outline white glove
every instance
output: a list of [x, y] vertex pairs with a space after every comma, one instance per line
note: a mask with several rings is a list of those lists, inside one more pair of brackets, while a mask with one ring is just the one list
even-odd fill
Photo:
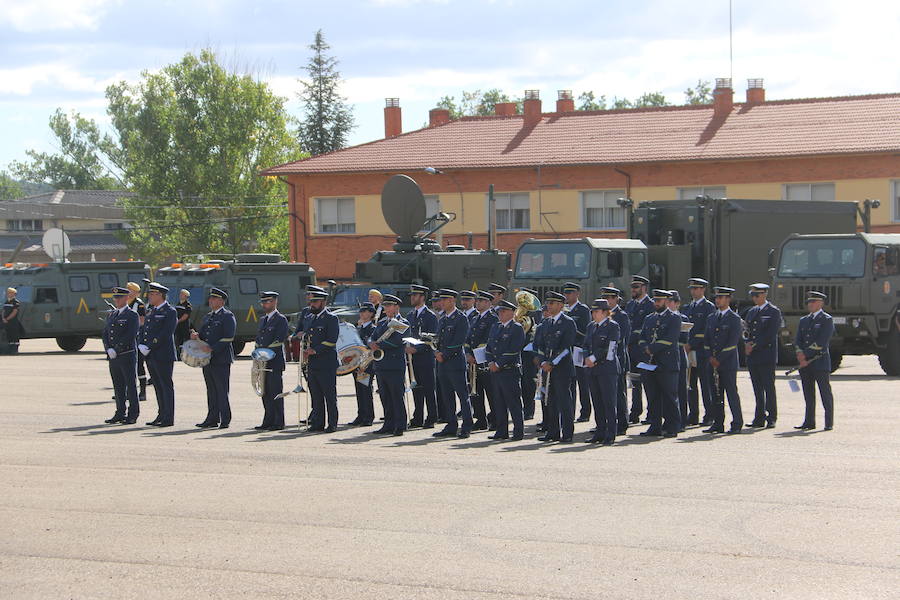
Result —
[[111, 348], [110, 348], [106, 351], [110, 359], [114, 359], [118, 356], [115, 350]]
[[145, 356], [149, 355], [150, 349], [146, 345], [142, 344], [141, 343], [138, 347], [139, 351]]

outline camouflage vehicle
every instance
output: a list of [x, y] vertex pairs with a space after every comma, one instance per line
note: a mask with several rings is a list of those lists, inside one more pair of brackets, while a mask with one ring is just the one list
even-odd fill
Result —
[[193, 309], [190, 320], [191, 328], [198, 328], [202, 318], [208, 311], [206, 299], [210, 287], [217, 287], [227, 292], [229, 297], [227, 305], [237, 318], [237, 330], [233, 344], [236, 355], [242, 351], [246, 342], [255, 340], [259, 318], [259, 292], [269, 290], [279, 291], [279, 311], [287, 315], [299, 312], [305, 305], [305, 286], [316, 283], [315, 272], [307, 263], [282, 262], [278, 254], [238, 254], [217, 258], [205, 257], [202, 261], [176, 263], [157, 269], [155, 280], [169, 288], [169, 301], [173, 304], [178, 302], [178, 294], [181, 289], [188, 289]]
[[793, 342], [799, 319], [807, 313], [805, 302], [807, 291], [814, 290], [825, 292], [828, 296], [825, 310], [833, 316], [836, 331], [831, 343], [831, 358], [835, 369], [845, 354], [856, 355], [877, 354], [881, 367], [887, 375], [900, 376], [900, 234], [848, 233], [832, 235], [790, 235], [778, 248], [775, 255], [770, 298], [783, 312], [785, 328], [780, 332], [783, 345], [790, 356], [794, 355]]
[[0, 286], [4, 291], [9, 287], [17, 288], [20, 305], [19, 319], [25, 331], [21, 339], [54, 338], [63, 351], [72, 352], [79, 351], [90, 337], [99, 337], [102, 333], [113, 287], [123, 286], [129, 281], [140, 282], [151, 274], [149, 268], [144, 262], [129, 261], [121, 262], [98, 262], [7, 263], [0, 268]]

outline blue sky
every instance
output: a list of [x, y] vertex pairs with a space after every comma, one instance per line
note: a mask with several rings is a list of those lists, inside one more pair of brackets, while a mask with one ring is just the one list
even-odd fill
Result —
[[[405, 131], [425, 124], [428, 112], [442, 95], [460, 96], [462, 90], [500, 88], [512, 96], [527, 89], [539, 89], [547, 107], [552, 107], [558, 89], [591, 90], [608, 96], [633, 97], [647, 91], [662, 91], [671, 102], [682, 103], [684, 89], [703, 79], [729, 76], [728, 0], [613, 0], [536, 2], [529, 0], [358, 0], [354, 1], [262, 0], [255, 2], [228, 0], [0, 0], [0, 170], [29, 149], [54, 150], [46, 121], [57, 106], [106, 122], [104, 88], [115, 81], [137, 81], [142, 70], [155, 70], [207, 45], [218, 50], [228, 63], [251, 69], [289, 101], [289, 109], [298, 116], [300, 109], [295, 97], [313, 33], [322, 28], [345, 80], [343, 92], [354, 107], [357, 124], [350, 141], [357, 144], [382, 137], [384, 97], [400, 97]], [[900, 2], [871, 0], [733, 0], [734, 44], [733, 74], [736, 100], [742, 98], [746, 78], [764, 77], [769, 99], [900, 91], [900, 55], [896, 42], [900, 24]]]

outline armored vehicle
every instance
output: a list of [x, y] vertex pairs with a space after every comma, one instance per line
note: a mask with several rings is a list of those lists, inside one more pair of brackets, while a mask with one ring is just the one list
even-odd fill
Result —
[[900, 234], [849, 233], [838, 235], [790, 235], [776, 250], [771, 300], [781, 308], [784, 318], [785, 328], [780, 332], [783, 345], [790, 355], [794, 354], [793, 342], [799, 319], [807, 313], [805, 301], [808, 290], [826, 292], [828, 299], [825, 309], [834, 319], [835, 333], [831, 343], [832, 364], [836, 367], [844, 354], [858, 355], [877, 354], [884, 373], [894, 376], [900, 375], [900, 264]]
[[84, 346], [88, 337], [99, 337], [102, 333], [113, 287], [123, 286], [129, 281], [140, 282], [151, 274], [144, 261], [100, 262], [8, 263], [0, 268], [0, 289], [11, 287], [18, 289], [17, 297], [21, 304], [19, 318], [24, 330], [23, 339], [54, 338], [61, 349], [70, 352], [78, 351]]
[[240, 353], [246, 343], [255, 339], [259, 320], [259, 292], [269, 290], [279, 291], [279, 312], [290, 315], [299, 311], [305, 306], [305, 286], [316, 283], [315, 272], [308, 264], [283, 262], [277, 254], [238, 254], [234, 255], [218, 255], [226, 258], [211, 258], [207, 255], [201, 262], [186, 262], [176, 263], [157, 269], [155, 280], [169, 288], [170, 303], [178, 302], [178, 294], [181, 289], [188, 289], [193, 309], [190, 320], [191, 328], [199, 328], [202, 317], [209, 311], [205, 301], [211, 286], [225, 290], [229, 297], [227, 306], [235, 315], [237, 322], [236, 336], [233, 344], [236, 354]]

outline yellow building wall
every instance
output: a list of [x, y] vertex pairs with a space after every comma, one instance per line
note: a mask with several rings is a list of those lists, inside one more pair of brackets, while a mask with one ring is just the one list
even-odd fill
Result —
[[892, 223], [891, 204], [891, 179], [863, 179], [839, 181], [835, 182], [835, 194], [837, 200], [848, 201], [857, 201], [861, 202], [867, 199], [879, 199], [881, 204], [880, 208], [872, 210], [872, 223], [880, 225]]

